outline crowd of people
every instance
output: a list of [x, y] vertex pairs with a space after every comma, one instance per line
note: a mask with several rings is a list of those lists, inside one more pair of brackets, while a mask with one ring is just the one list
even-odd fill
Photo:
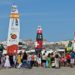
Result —
[[24, 53], [21, 52], [17, 54], [14, 53], [13, 55], [11, 54], [12, 55], [5, 54], [1, 55], [0, 58], [0, 64], [1, 68], [27, 68], [32, 69], [30, 68], [36, 67], [51, 68], [59, 68], [63, 66], [66, 67], [64, 66], [74, 67], [75, 61], [75, 52], [73, 51], [69, 52], [65, 53], [67, 54], [61, 56], [61, 55], [58, 54], [60, 53], [57, 53], [53, 54], [55, 53], [50, 53], [47, 55], [44, 54], [46, 53], [40, 54], [41, 53], [37, 54], [37, 55], [24, 52]]

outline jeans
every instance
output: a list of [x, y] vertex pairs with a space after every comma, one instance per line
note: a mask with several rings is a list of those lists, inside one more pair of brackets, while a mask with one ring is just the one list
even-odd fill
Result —
[[31, 64], [30, 61], [24, 60], [23, 59], [22, 66], [24, 68], [31, 68]]

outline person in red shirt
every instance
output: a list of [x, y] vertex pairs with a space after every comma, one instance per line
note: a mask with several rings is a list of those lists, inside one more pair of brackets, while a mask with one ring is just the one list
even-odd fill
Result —
[[66, 59], [64, 55], [62, 58], [61, 56], [61, 65], [65, 67], [66, 63]]
[[70, 65], [70, 61], [71, 57], [69, 53], [66, 54], [67, 65], [69, 66]]

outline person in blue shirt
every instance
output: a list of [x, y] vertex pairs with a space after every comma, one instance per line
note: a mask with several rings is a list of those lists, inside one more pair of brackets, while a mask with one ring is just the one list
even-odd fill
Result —
[[74, 65], [75, 56], [75, 52], [73, 50], [70, 54], [71, 57], [70, 62], [71, 67], [75, 66]]

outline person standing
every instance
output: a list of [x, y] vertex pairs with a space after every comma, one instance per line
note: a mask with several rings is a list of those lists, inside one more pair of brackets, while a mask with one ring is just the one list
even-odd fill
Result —
[[47, 58], [46, 61], [46, 67], [49, 68], [51, 67], [51, 60], [50, 53], [49, 53]]
[[9, 55], [9, 59], [11, 67], [14, 67], [13, 55], [11, 55], [13, 54]]
[[71, 57], [70, 62], [71, 67], [75, 66], [74, 65], [74, 62], [75, 54], [73, 50], [70, 54]]
[[71, 58], [70, 53], [68, 53], [66, 54], [67, 66], [70, 66], [70, 60]]
[[27, 68], [29, 68], [29, 65], [27, 61], [27, 57], [28, 57], [26, 52], [24, 52], [22, 60], [22, 67]]
[[32, 54], [31, 57], [31, 67], [35, 66], [34, 65], [34, 54]]
[[29, 53], [27, 56], [27, 61], [31, 69], [31, 55]]
[[1, 67], [4, 67], [5, 61], [5, 55], [6, 54], [2, 55], [1, 60]]
[[41, 65], [41, 55], [39, 53], [37, 57], [37, 61], [39, 68]]
[[17, 63], [17, 54], [14, 54], [13, 57], [14, 66], [16, 69]]
[[20, 52], [17, 56], [17, 64], [18, 64], [17, 68], [21, 68], [22, 62], [22, 54]]
[[45, 52], [42, 56], [42, 66], [45, 67], [46, 61], [46, 57]]
[[5, 62], [4, 67], [6, 68], [10, 68], [11, 66], [10, 65], [9, 56], [8, 53], [5, 57]]
[[56, 54], [55, 57], [55, 68], [60, 68], [60, 59], [58, 54]]

